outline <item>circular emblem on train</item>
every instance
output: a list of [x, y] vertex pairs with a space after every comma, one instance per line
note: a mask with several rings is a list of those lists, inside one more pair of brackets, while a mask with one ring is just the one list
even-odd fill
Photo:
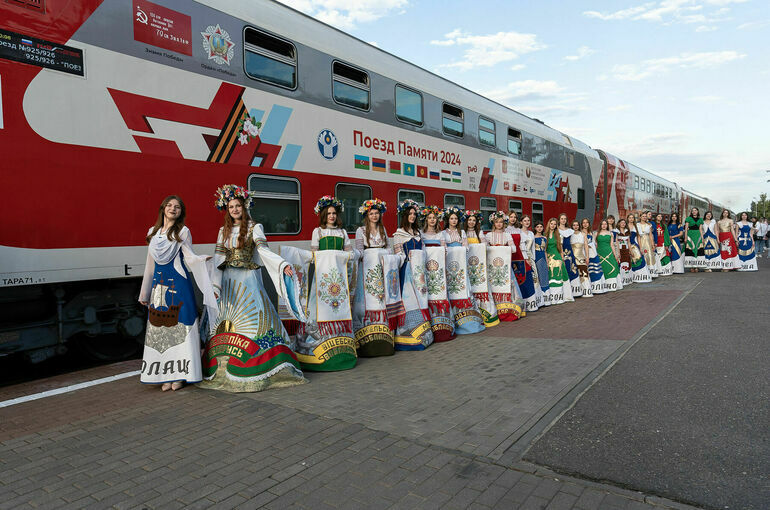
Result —
[[317, 141], [319, 151], [322, 157], [327, 160], [331, 160], [336, 157], [338, 150], [338, 142], [334, 133], [328, 129], [324, 129], [319, 133]]
[[202, 43], [203, 48], [207, 55], [209, 60], [213, 60], [218, 64], [222, 65], [224, 64], [229, 65], [234, 55], [234, 45], [227, 31], [222, 29], [218, 24], [215, 26], [208, 26], [205, 32], [201, 32], [203, 39]]

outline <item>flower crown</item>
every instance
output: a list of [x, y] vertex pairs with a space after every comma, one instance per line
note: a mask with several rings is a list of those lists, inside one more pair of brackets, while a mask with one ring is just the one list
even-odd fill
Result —
[[380, 211], [381, 215], [385, 213], [387, 209], [386, 206], [386, 202], [376, 198], [374, 199], [366, 200], [358, 209], [360, 214], [365, 215], [372, 209], [376, 209]]
[[465, 219], [467, 220], [470, 216], [476, 217], [477, 221], [483, 221], [483, 215], [481, 211], [477, 210], [466, 210], [465, 213]]
[[490, 223], [494, 224], [494, 222], [498, 219], [503, 219], [503, 220], [506, 225], [508, 222], [508, 215], [503, 211], [496, 211], [498, 212], [491, 213], [489, 217], [489, 219]]
[[426, 206], [419, 210], [419, 214], [422, 219], [426, 219], [428, 215], [432, 213], [432, 214], [436, 215], [438, 221], [441, 222], [443, 218], [444, 214], [442, 210], [436, 206]]
[[216, 198], [215, 205], [218, 210], [225, 210], [230, 200], [238, 198], [242, 199], [244, 201], [244, 205], [247, 209], [251, 207], [252, 200], [253, 200], [246, 188], [232, 184], [228, 184], [216, 189], [215, 196]]
[[407, 211], [411, 208], [415, 208], [415, 211], [420, 211], [420, 207], [418, 203], [411, 199], [406, 199], [399, 204], [398, 204], [397, 208], [397, 212], [400, 214]]
[[319, 215], [322, 210], [327, 207], [331, 206], [335, 207], [338, 214], [344, 212], [344, 204], [340, 200], [333, 196], [329, 195], [325, 195], [320, 198], [317, 203], [314, 209], [315, 214]]
[[444, 217], [448, 219], [451, 214], [456, 214], [460, 223], [464, 222], [466, 218], [465, 211], [457, 206], [451, 206], [444, 209]]

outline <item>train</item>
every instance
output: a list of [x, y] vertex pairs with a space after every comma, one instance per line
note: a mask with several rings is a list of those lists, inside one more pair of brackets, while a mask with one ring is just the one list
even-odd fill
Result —
[[374, 196], [389, 203], [384, 225], [390, 233], [396, 229], [395, 205], [407, 198], [426, 204], [492, 211], [515, 210], [542, 222], [563, 212], [598, 223], [607, 214], [621, 216], [644, 208], [669, 214], [696, 205], [706, 210], [722, 206], [619, 158], [310, 17], [272, 0], [16, 0], [0, 4], [0, 146], [3, 156], [0, 246], [0, 356], [20, 353], [34, 363], [55, 356], [77, 344], [90, 357], [108, 360], [129, 356], [142, 342], [146, 313], [136, 302], [146, 257], [145, 236], [163, 197], [173, 194], [183, 197], [196, 251], [211, 254], [222, 217], [213, 209], [214, 189], [227, 182], [247, 186], [255, 198], [250, 214], [263, 225], [271, 244], [307, 247], [317, 220], [312, 210], [319, 196], [333, 193], [345, 203], [344, 224], [351, 234], [360, 223], [357, 205]]

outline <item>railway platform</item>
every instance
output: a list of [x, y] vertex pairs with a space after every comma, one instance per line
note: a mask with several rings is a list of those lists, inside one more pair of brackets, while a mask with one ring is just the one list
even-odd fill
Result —
[[540, 310], [520, 320], [417, 352], [399, 352], [388, 358], [362, 359], [351, 372], [305, 373], [310, 384], [252, 394], [228, 394], [191, 387], [167, 393], [139, 383], [136, 360], [0, 388], [0, 509], [33, 508], [478, 508], [619, 509], [688, 508], [764, 508], [770, 499], [767, 427], [770, 417], [767, 380], [770, 265], [763, 257], [758, 273], [688, 273], [632, 286], [622, 291]]

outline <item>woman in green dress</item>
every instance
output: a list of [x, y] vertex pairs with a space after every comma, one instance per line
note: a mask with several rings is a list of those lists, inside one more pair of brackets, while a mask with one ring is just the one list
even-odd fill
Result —
[[610, 229], [607, 219], [601, 221], [599, 230], [595, 234], [597, 245], [597, 253], [600, 259], [602, 269], [605, 279], [605, 288], [609, 291], [613, 291], [622, 289], [622, 283], [620, 275], [618, 260], [618, 253], [616, 253], [616, 246], [613, 240], [613, 233]]
[[686, 236], [685, 241], [685, 267], [690, 268], [691, 272], [698, 272], [698, 268], [705, 267], [705, 258], [703, 248], [703, 242], [701, 230], [703, 220], [700, 216], [698, 207], [692, 207], [690, 216], [685, 221]]
[[560, 304], [566, 301], [574, 301], [572, 295], [569, 277], [562, 256], [562, 241], [557, 227], [558, 223], [556, 218], [551, 218], [547, 224], [543, 235], [547, 239], [546, 256], [549, 273], [548, 301], [552, 304]]
[[335, 197], [327, 195], [319, 200], [314, 210], [319, 217], [319, 226], [314, 229], [311, 238], [311, 248], [313, 252], [313, 269], [308, 294], [308, 321], [298, 334], [296, 353], [303, 370], [314, 371], [334, 371], [345, 370], [355, 367], [357, 360], [356, 343], [353, 335], [349, 281], [350, 269], [353, 263], [352, 257], [352, 244], [342, 225], [343, 203]]

